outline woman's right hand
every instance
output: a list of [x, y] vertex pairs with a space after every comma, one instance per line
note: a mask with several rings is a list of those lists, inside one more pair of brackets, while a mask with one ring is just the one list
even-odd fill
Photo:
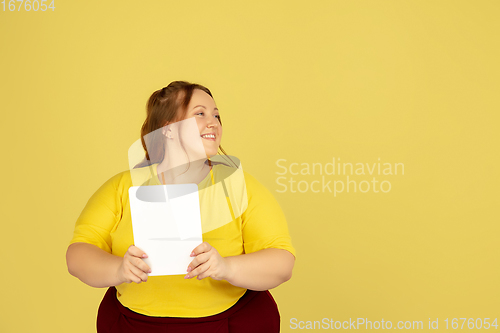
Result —
[[146, 253], [135, 246], [131, 245], [128, 249], [123, 258], [122, 262], [119, 267], [117, 275], [119, 280], [123, 283], [129, 283], [133, 282], [137, 283], [146, 282], [148, 278], [148, 273], [151, 273], [151, 268], [141, 259], [148, 257]]

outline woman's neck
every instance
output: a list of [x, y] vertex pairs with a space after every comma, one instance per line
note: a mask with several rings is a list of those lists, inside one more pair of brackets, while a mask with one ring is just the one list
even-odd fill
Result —
[[169, 163], [170, 159], [166, 158], [157, 166], [157, 174], [158, 178], [162, 184], [180, 184], [193, 183], [198, 184], [207, 176], [211, 169], [211, 166], [207, 163], [207, 160], [198, 160], [179, 165], [178, 160], [176, 164]]

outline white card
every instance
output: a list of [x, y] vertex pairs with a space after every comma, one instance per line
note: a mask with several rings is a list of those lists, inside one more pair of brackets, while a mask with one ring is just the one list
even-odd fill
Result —
[[187, 267], [194, 258], [190, 256], [192, 250], [203, 242], [198, 189], [197, 184], [173, 184], [167, 185], [133, 186], [129, 188], [129, 197], [135, 246], [147, 253], [148, 257], [144, 261], [148, 264], [152, 271], [148, 276], [187, 274]]

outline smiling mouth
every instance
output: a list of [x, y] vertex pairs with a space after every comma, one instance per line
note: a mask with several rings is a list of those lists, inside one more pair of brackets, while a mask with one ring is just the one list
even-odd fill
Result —
[[215, 135], [213, 134], [204, 134], [206, 135], [201, 135], [202, 138], [208, 140], [213, 141], [217, 140], [215, 138]]

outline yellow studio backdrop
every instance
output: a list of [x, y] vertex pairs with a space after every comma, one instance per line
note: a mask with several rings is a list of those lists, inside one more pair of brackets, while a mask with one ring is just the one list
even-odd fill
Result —
[[0, 74], [3, 195], [2, 200], [2, 254], [0, 332], [94, 332], [97, 308], [105, 290], [87, 286], [67, 272], [65, 254], [77, 218], [91, 195], [110, 177], [128, 168], [127, 150], [139, 136], [149, 94], [175, 80], [187, 80], [205, 85], [212, 91], [224, 123], [223, 147], [274, 194], [286, 215], [297, 257], [292, 279], [272, 291], [281, 312], [282, 332], [354, 328], [349, 322], [362, 323], [358, 330], [394, 329], [429, 331], [448, 331], [499, 330], [494, 321], [500, 326], [499, 161], [500, 1], [250, 1], [53, 1], [53, 9], [35, 11], [36, 2], [6, 1], [0, 4], [1, 51]]

